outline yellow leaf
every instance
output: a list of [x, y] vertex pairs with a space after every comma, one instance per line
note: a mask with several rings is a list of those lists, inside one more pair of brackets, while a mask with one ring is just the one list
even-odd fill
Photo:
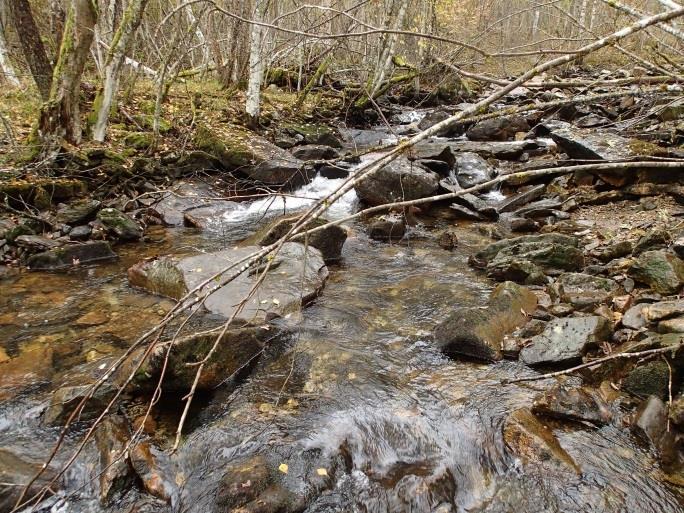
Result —
[[324, 468], [318, 468], [316, 471], [317, 475], [320, 476], [324, 476], [322, 477], [328, 476], [327, 470]]
[[288, 465], [282, 462], [278, 468], [279, 471], [285, 474], [289, 473], [288, 472]]

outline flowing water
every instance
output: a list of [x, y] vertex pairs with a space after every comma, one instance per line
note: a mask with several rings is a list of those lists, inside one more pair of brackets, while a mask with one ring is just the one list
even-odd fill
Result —
[[[511, 454], [503, 440], [502, 425], [509, 412], [530, 405], [536, 393], [549, 387], [549, 382], [503, 386], [500, 381], [532, 372], [517, 362], [486, 364], [451, 360], [430, 346], [430, 332], [454, 307], [484, 305], [492, 285], [468, 267], [466, 257], [485, 241], [468, 225], [459, 229], [460, 246], [455, 252], [442, 251], [421, 227], [414, 229], [407, 243], [389, 245], [368, 240], [361, 225], [350, 224], [341, 264], [333, 266], [323, 294], [303, 312], [287, 345], [263, 355], [250, 377], [235, 389], [218, 389], [192, 418], [180, 449], [171, 459], [177, 490], [169, 510], [188, 512], [231, 511], [216, 503], [228, 468], [265, 465], [272, 469], [282, 489], [306, 499], [306, 512], [617, 512], [684, 512], [680, 494], [664, 480], [653, 453], [623, 427], [552, 426], [561, 444], [582, 468], [580, 474], [539, 462], [524, 465]], [[76, 365], [119, 353], [165, 314], [173, 302], [129, 289], [124, 270], [142, 257], [169, 253], [182, 254], [224, 247], [242, 236], [249, 219], [260, 218], [269, 205], [264, 201], [242, 206], [228, 222], [228, 235], [200, 234], [184, 229], [168, 229], [164, 241], [146, 246], [120, 246], [118, 263], [62, 274], [18, 273], [0, 281], [0, 347], [9, 357], [27, 359], [25, 372], [35, 376], [32, 386], [0, 376], [0, 447], [39, 462], [56, 440], [57, 430], [41, 427], [39, 417], [53, 387]], [[92, 485], [53, 505], [51, 511], [72, 512], [104, 510], [92, 496]], [[299, 199], [269, 206], [275, 211], [302, 207], [339, 183], [317, 179], [297, 193]], [[90, 471], [87, 456], [68, 474], [67, 492], [77, 490]], [[344, 198], [332, 215], [341, 217], [355, 209], [353, 192]], [[173, 431], [161, 419], [157, 439]], [[114, 504], [108, 511], [138, 511], [125, 504]], [[230, 237], [231, 222], [240, 233], [240, 237]], [[293, 495], [277, 495], [285, 505]]]

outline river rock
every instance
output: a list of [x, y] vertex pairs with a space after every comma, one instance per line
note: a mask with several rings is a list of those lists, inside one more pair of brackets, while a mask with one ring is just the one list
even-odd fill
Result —
[[617, 282], [611, 279], [594, 276], [582, 273], [563, 273], [556, 281], [552, 288], [556, 296], [561, 302], [570, 304], [575, 308], [581, 310], [591, 310], [599, 305], [608, 303], [611, 298], [618, 293], [620, 287]]
[[435, 328], [434, 339], [436, 346], [447, 355], [463, 356], [488, 361], [494, 361], [502, 359], [502, 343], [505, 336], [527, 322], [527, 315], [535, 310], [537, 305], [537, 297], [531, 291], [512, 282], [499, 284], [492, 293], [486, 308], [470, 307], [457, 309]]
[[635, 415], [632, 428], [639, 435], [652, 445], [656, 450], [661, 463], [666, 470], [674, 470], [681, 473], [681, 460], [680, 451], [678, 447], [673, 433], [668, 424], [668, 409], [661, 399], [654, 396], [649, 396], [639, 407]]
[[301, 137], [304, 143], [311, 145], [322, 145], [334, 148], [342, 148], [342, 143], [331, 128], [321, 124], [309, 123], [291, 123], [282, 123], [282, 130], [296, 137]]
[[495, 169], [485, 160], [476, 153], [464, 152], [456, 155], [456, 178], [460, 186], [466, 189], [486, 182], [491, 180], [495, 177], [496, 173]]
[[672, 239], [670, 233], [663, 229], [651, 231], [639, 239], [633, 250], [633, 253], [636, 257], [646, 251], [666, 248], [670, 243]]
[[512, 212], [528, 203], [529, 203], [538, 199], [543, 195], [546, 190], [546, 184], [541, 184], [533, 186], [527, 186], [523, 187], [519, 190], [496, 205], [496, 208], [499, 213]]
[[500, 117], [484, 120], [477, 123], [467, 130], [466, 135], [470, 141], [506, 141], [513, 138], [517, 132], [528, 132], [530, 127], [526, 119], [521, 116], [513, 115], [515, 116]]
[[112, 250], [108, 242], [100, 241], [93, 241], [83, 244], [73, 244], [67, 245], [44, 252], [35, 254], [30, 256], [27, 261], [27, 265], [31, 270], [46, 271], [66, 270], [79, 265], [87, 265], [115, 260], [119, 257]]
[[684, 299], [677, 299], [679, 300], [663, 301], [645, 305], [644, 317], [650, 322], [656, 322], [678, 316], [684, 314]]
[[178, 492], [175, 480], [175, 474], [170, 459], [163, 452], [148, 441], [142, 441], [133, 445], [130, 450], [130, 460], [133, 468], [140, 479], [146, 491], [152, 495], [170, 504]]
[[[319, 250], [296, 243], [285, 243], [271, 262], [270, 271], [257, 291], [244, 306], [239, 317], [247, 322], [263, 323], [272, 318], [296, 311], [301, 305], [309, 302], [320, 293], [328, 276], [328, 271]], [[232, 263], [261, 250], [259, 246], [248, 246], [182, 258], [165, 257], [141, 262], [128, 269], [129, 282], [133, 286], [142, 288], [150, 292], [178, 299]], [[231, 317], [240, 301], [249, 293], [266, 263], [264, 262], [257, 268], [244, 271], [231, 282], [208, 296], [204, 303], [205, 308], [211, 312], [226, 317]], [[212, 282], [204, 290], [214, 287]]]
[[191, 208], [201, 206], [215, 200], [210, 199], [224, 195], [220, 191], [202, 181], [185, 181], [176, 184], [166, 192], [152, 202], [150, 202], [150, 206], [156, 214], [160, 216], [165, 226], [182, 226], [184, 223], [184, 212]]
[[528, 365], [559, 365], [568, 366], [579, 362], [588, 349], [609, 338], [611, 333], [611, 324], [602, 316], [587, 316], [552, 320], [547, 325], [543, 333], [532, 338], [529, 345], [523, 348], [520, 354], [520, 359]]
[[127, 445], [130, 438], [130, 431], [128, 425], [123, 417], [118, 415], [112, 415], [104, 419], [97, 427], [94, 434], [99, 456], [99, 478], [100, 490], [99, 495], [101, 504], [106, 505], [123, 495], [134, 482], [133, 470], [130, 464], [127, 449]]
[[90, 237], [92, 232], [92, 228], [88, 225], [80, 225], [82, 226], [77, 226], [70, 230], [68, 234], [70, 240], [73, 241], [80, 242], [88, 240]]
[[[34, 459], [13, 451], [8, 448], [0, 448], [0, 512], [11, 512], [24, 489], [24, 485], [31, 481], [41, 469], [44, 462], [44, 457], [36, 455]], [[47, 467], [41, 475], [29, 488], [26, 498], [31, 497], [37, 493], [55, 477], [57, 473], [53, 467]], [[50, 489], [55, 493], [63, 485], [59, 479]]]
[[57, 222], [69, 225], [75, 225], [90, 221], [101, 206], [101, 202], [94, 199], [83, 199], [62, 206], [57, 210], [56, 217]]
[[217, 128], [200, 125], [195, 132], [194, 142], [197, 148], [217, 158], [221, 164], [226, 170], [236, 172], [252, 180], [269, 185], [295, 187], [309, 181], [312, 177], [304, 169], [304, 163], [286, 151], [254, 133], [239, 127], [234, 126]]
[[227, 215], [239, 208], [239, 204], [231, 201], [217, 201], [189, 208], [183, 212], [183, 225], [209, 231], [216, 231], [220, 232], [224, 226], [224, 221]]
[[522, 141], [502, 141], [498, 142], [490, 141], [455, 141], [447, 143], [451, 151], [455, 154], [462, 152], [471, 152], [476, 153], [486, 159], [493, 158], [503, 160], [516, 160], [520, 158], [525, 151], [540, 151], [544, 146], [538, 142], [533, 140], [524, 140]]
[[27, 346], [19, 355], [0, 364], [0, 374], [2, 378], [0, 382], [0, 401], [4, 401], [32, 388], [38, 388], [47, 384], [52, 377], [54, 371], [53, 366], [53, 349], [46, 344]]
[[657, 328], [659, 333], [684, 333], [684, 316], [674, 318], [665, 320], [660, 322]]
[[619, 242], [598, 248], [592, 252], [592, 255], [602, 262], [606, 263], [616, 259], [625, 257], [631, 254], [633, 250], [632, 242], [628, 241]]
[[663, 294], [676, 294], [679, 290], [684, 282], [684, 262], [673, 254], [663, 250], [656, 251], [648, 251], [641, 254], [633, 264], [629, 270], [629, 275], [635, 280], [649, 286], [656, 292]]
[[652, 395], [660, 397], [664, 397], [667, 395], [670, 376], [670, 368], [667, 363], [661, 360], [655, 360], [642, 365], [638, 365], [629, 372], [622, 382], [622, 389], [630, 394], [642, 397], [646, 397]]
[[[346, 230], [338, 225], [333, 225], [322, 230], [311, 234], [308, 237], [307, 243], [320, 251], [326, 263], [330, 263], [338, 261], [341, 257], [342, 249], [348, 235]], [[263, 246], [267, 246], [276, 242], [288, 232], [296, 221], [300, 219], [301, 215], [287, 215], [272, 222], [245, 241], [248, 244], [253, 244]], [[327, 224], [328, 220], [322, 218], [318, 218], [308, 225], [310, 229], [314, 228]], [[303, 238], [298, 239], [303, 242]]]
[[16, 238], [14, 242], [18, 246], [26, 249], [32, 252], [44, 251], [60, 247], [62, 245], [59, 241], [36, 235], [21, 235]]
[[575, 271], [581, 269], [584, 264], [584, 257], [582, 252], [577, 248], [578, 242], [575, 238], [557, 234], [545, 234], [524, 236], [502, 240], [491, 244], [470, 258], [471, 264], [477, 267], [484, 267], [487, 271], [487, 275], [497, 280], [508, 280], [526, 284], [546, 284], [545, 274], [556, 274], [562, 271]]
[[621, 320], [621, 322], [624, 327], [636, 330], [646, 327], [648, 322], [644, 315], [649, 305], [641, 303], [630, 307], [624, 314]]
[[372, 239], [382, 241], [396, 241], [400, 240], [404, 237], [406, 230], [406, 224], [403, 216], [395, 214], [388, 214], [373, 218], [370, 222], [368, 230], [369, 237]]
[[133, 219], [119, 210], [112, 208], [106, 208], [98, 211], [97, 218], [107, 230], [107, 231], [118, 239], [124, 241], [129, 241], [138, 240], [142, 235], [142, 229]]
[[534, 401], [532, 408], [533, 413], [540, 415], [572, 421], [587, 422], [597, 425], [603, 425], [609, 423], [613, 416], [610, 406], [600, 395], [598, 391], [585, 387], [567, 387], [559, 384], [538, 396]]
[[418, 144], [413, 148], [409, 158], [420, 161], [439, 161], [444, 163], [450, 170], [454, 168], [456, 160], [454, 154], [446, 143], [436, 143], [424, 142]]
[[529, 464], [549, 466], [553, 469], [569, 470], [577, 474], [581, 474], [581, 469], [571, 456], [565, 451], [551, 429], [540, 421], [529, 409], [524, 408], [515, 411], [506, 418], [503, 428], [503, 436], [507, 447], [515, 456], [519, 458], [524, 466]]
[[439, 189], [439, 175], [425, 168], [417, 163], [413, 163], [404, 157], [400, 157], [394, 161], [388, 164], [355, 186], [356, 192], [360, 200], [371, 206], [386, 204], [398, 201], [419, 199], [433, 195]]
[[316, 144], [309, 144], [307, 145], [297, 146], [292, 151], [292, 155], [297, 158], [304, 161], [313, 160], [329, 160], [339, 158], [340, 154], [335, 148], [329, 146]]

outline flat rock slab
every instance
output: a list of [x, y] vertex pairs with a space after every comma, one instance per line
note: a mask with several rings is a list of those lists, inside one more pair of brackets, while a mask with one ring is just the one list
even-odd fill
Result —
[[[328, 271], [320, 251], [312, 247], [306, 248], [300, 243], [286, 243], [271, 262], [271, 267], [259, 288], [248, 301], [236, 318], [246, 322], [263, 323], [275, 317], [280, 317], [293, 312], [316, 297], [322, 289], [328, 276]], [[172, 257], [164, 257], [139, 263], [127, 270], [130, 284], [158, 294], [178, 299], [230, 265], [260, 250], [259, 246], [248, 246], [179, 259]], [[204, 304], [208, 311], [229, 318], [235, 313], [239, 303], [248, 295], [266, 266], [264, 261], [255, 268], [243, 272], [232, 281], [209, 295]], [[200, 294], [217, 285], [220, 280], [211, 280], [210, 284], [201, 289]], [[228, 277], [235, 270], [225, 273]]]
[[521, 350], [520, 359], [528, 365], [571, 365], [579, 361], [589, 348], [593, 347], [610, 336], [611, 330], [610, 323], [602, 316], [589, 316], [587, 317], [580, 317], [557, 319], [549, 322], [542, 333], [532, 338], [529, 345]]
[[108, 242], [101, 241], [95, 241], [87, 243], [67, 245], [30, 256], [27, 261], [27, 266], [32, 270], [46, 271], [65, 270], [81, 265], [85, 265], [98, 263], [115, 260], [118, 256], [112, 250]]

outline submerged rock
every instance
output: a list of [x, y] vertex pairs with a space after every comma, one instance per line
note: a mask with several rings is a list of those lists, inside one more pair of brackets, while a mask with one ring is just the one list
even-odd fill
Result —
[[486, 308], [471, 307], [458, 309], [435, 328], [434, 337], [436, 346], [445, 353], [452, 356], [462, 356], [489, 361], [501, 360], [502, 356], [502, 343], [505, 336], [527, 322], [527, 314], [533, 312], [537, 305], [537, 297], [531, 291], [512, 282], [506, 282], [497, 286], [493, 292]]
[[596, 346], [602, 341], [608, 339], [611, 333], [611, 325], [604, 317], [598, 316], [556, 319], [548, 323], [543, 333], [532, 338], [529, 345], [523, 348], [520, 354], [520, 360], [529, 365], [570, 365], [579, 362], [588, 349]]
[[551, 429], [545, 425], [528, 409], [519, 409], [510, 414], [504, 423], [503, 432], [504, 440], [507, 446], [522, 462], [523, 466], [530, 464], [550, 466], [552, 470], [568, 470], [581, 475], [581, 469], [575, 461], [562, 447]]
[[586, 387], [570, 388], [559, 384], [550, 390], [546, 391], [536, 398], [532, 407], [533, 413], [550, 417], [575, 421], [586, 422], [598, 425], [602, 425], [611, 421], [613, 414], [608, 403], [600, 396], [598, 391]]
[[[42, 468], [44, 459], [38, 455], [34, 461], [3, 446], [0, 450], [0, 511], [9, 512], [13, 510], [16, 503], [23, 492], [26, 484], [30, 482]], [[37, 493], [45, 486], [50, 483], [57, 473], [52, 466], [43, 471], [41, 475], [28, 489], [26, 498], [31, 497]], [[60, 479], [50, 487], [53, 492], [57, 491], [63, 486]]]
[[439, 189], [439, 175], [417, 163], [413, 163], [404, 157], [400, 157], [382, 168], [355, 186], [356, 192], [360, 200], [371, 206], [386, 204], [398, 201], [419, 199], [433, 195]]
[[629, 270], [629, 275], [635, 280], [649, 286], [656, 292], [663, 294], [676, 294], [684, 283], [684, 262], [675, 255], [664, 250], [657, 251], [647, 251], [641, 254], [633, 264]]
[[[317, 249], [296, 243], [286, 243], [270, 263], [270, 269], [260, 287], [244, 306], [238, 318], [248, 322], [263, 323], [274, 317], [282, 316], [293, 312], [316, 297], [323, 287], [328, 275], [321, 253]], [[248, 246], [178, 259], [171, 257], [164, 257], [136, 264], [127, 271], [130, 285], [179, 300], [191, 290], [208, 280], [209, 284], [199, 291], [200, 295], [213, 288], [216, 282], [210, 278], [237, 261], [261, 250], [259, 246]], [[210, 294], [204, 302], [205, 308], [211, 312], [228, 318], [232, 316], [240, 302], [246, 297], [267, 265], [266, 260], [255, 268], [244, 271], [228, 284]]]
[[32, 270], [46, 271], [55, 270], [66, 270], [81, 265], [86, 265], [110, 261], [117, 259], [117, 254], [113, 252], [109, 244], [103, 241], [95, 241], [83, 244], [73, 244], [67, 245], [44, 252], [35, 254], [30, 256], [27, 261], [27, 266]]
[[387, 241], [396, 241], [400, 240], [404, 237], [406, 230], [406, 224], [403, 216], [394, 214], [389, 214], [387, 215], [379, 216], [371, 220], [368, 230], [369, 237], [374, 240]]
[[175, 480], [175, 475], [169, 459], [163, 452], [148, 441], [142, 441], [132, 446], [130, 450], [130, 460], [133, 468], [140, 479], [146, 491], [152, 495], [170, 504], [173, 498], [178, 494], [177, 486]]
[[124, 418], [117, 415], [113, 415], [104, 419], [98, 426], [95, 432], [95, 440], [99, 455], [99, 470], [100, 500], [101, 504], [106, 505], [123, 495], [134, 482], [134, 474], [128, 458], [127, 447], [130, 437], [130, 430]]

